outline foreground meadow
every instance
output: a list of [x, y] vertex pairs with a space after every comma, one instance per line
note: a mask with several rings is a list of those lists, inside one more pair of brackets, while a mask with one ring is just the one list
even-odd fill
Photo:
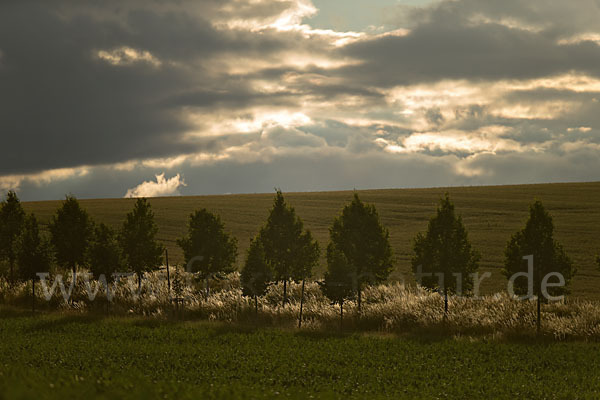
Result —
[[535, 341], [525, 339], [508, 341], [489, 338], [448, 337], [443, 335], [401, 335], [320, 333], [205, 322], [150, 320], [137, 317], [107, 317], [55, 313], [32, 316], [28, 313], [4, 308], [0, 310], [0, 355], [0, 399], [104, 398], [143, 399], [176, 398], [384, 398], [599, 398], [600, 391], [600, 343]]

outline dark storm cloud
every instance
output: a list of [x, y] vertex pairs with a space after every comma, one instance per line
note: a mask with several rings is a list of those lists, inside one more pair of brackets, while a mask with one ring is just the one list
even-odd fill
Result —
[[436, 107], [437, 108], [431, 108], [427, 110], [425, 116], [427, 121], [435, 126], [439, 126], [440, 125], [444, 122], [445, 118], [444, 117], [441, 113], [440, 109]]
[[528, 79], [567, 72], [575, 70], [600, 77], [600, 46], [590, 42], [568, 45], [558, 45], [553, 41], [538, 34], [497, 25], [464, 26], [448, 23], [443, 25], [433, 24], [417, 28], [405, 37], [391, 36], [364, 41], [348, 46], [344, 53], [364, 61], [361, 65], [344, 67], [340, 72], [349, 78], [382, 87], [412, 84], [420, 82], [433, 82], [444, 79], [496, 80], [501, 79]]
[[522, 183], [558, 182], [581, 181], [598, 181], [597, 172], [600, 168], [600, 161], [597, 148], [583, 148], [566, 152], [562, 154], [530, 152], [524, 153], [512, 153], [499, 157], [493, 154], [483, 154], [466, 161], [465, 166], [474, 169], [479, 169], [484, 173], [471, 179], [474, 183], [508, 183], [515, 182], [516, 178]]
[[384, 99], [383, 95], [371, 89], [364, 87], [336, 84], [329, 84], [313, 85], [302, 83], [297, 85], [299, 91], [303, 91], [303, 93], [316, 96], [321, 99], [326, 100], [335, 100], [340, 97], [351, 96], [355, 96], [360, 97], [365, 100], [370, 100], [375, 101]]
[[[570, 2], [460, 0], [456, 1], [445, 1], [430, 7], [411, 9], [402, 8], [405, 22], [409, 21], [413, 29], [406, 36], [385, 36], [352, 44], [343, 49], [343, 54], [362, 60], [362, 65], [344, 67], [341, 72], [352, 79], [383, 87], [449, 79], [490, 80], [505, 79], [526, 79], [574, 71], [600, 76], [600, 46], [590, 41], [559, 44], [558, 39], [579, 33], [600, 31], [600, 8], [597, 1], [582, 0]], [[531, 28], [524, 24], [532, 24]]]
[[283, 91], [275, 93], [261, 93], [254, 91], [250, 88], [245, 88], [242, 86], [228, 89], [219, 89], [211, 90], [201, 89], [181, 92], [166, 98], [166, 99], [160, 103], [166, 107], [181, 107], [183, 106], [205, 108], [203, 107], [214, 108], [234, 109], [260, 105], [278, 106], [280, 107], [297, 105], [297, 100], [294, 100], [295, 94], [288, 91]]
[[[342, 34], [298, 25], [312, 10], [307, 0], [212, 0], [38, 1], [7, 1], [0, 3], [0, 130], [4, 142], [0, 162], [0, 190], [17, 186], [24, 199], [59, 198], [69, 191], [83, 197], [120, 196], [164, 171], [167, 179], [181, 173], [188, 185], [180, 189], [182, 194], [270, 191], [274, 185], [287, 190], [311, 190], [579, 180], [593, 180], [599, 167], [600, 119], [599, 106], [600, 68], [600, 0], [559, 1], [477, 0], [440, 1], [425, 7], [400, 8], [392, 17], [399, 28], [410, 28], [404, 35]], [[283, 13], [292, 13], [277, 24], [272, 24]], [[77, 171], [47, 170], [78, 166]], [[333, 44], [343, 36], [350, 44]]]
[[294, 1], [277, 0], [279, 1], [267, 0], [250, 1], [244, 0], [178, 0], [174, 1], [156, 0], [108, 0], [100, 2], [90, 0], [84, 1], [56, 0], [52, 2], [52, 7], [61, 17], [70, 18], [74, 16], [84, 15], [99, 21], [112, 21], [127, 26], [127, 20], [131, 15], [144, 10], [151, 10], [157, 14], [184, 14], [192, 18], [221, 21], [225, 21], [235, 17], [242, 20], [253, 19], [263, 20], [274, 17], [293, 6]]
[[531, 108], [555, 104], [558, 109], [552, 118], [511, 118], [493, 114], [489, 107], [474, 105], [460, 109], [456, 109], [455, 118], [444, 125], [445, 129], [458, 129], [464, 131], [472, 131], [484, 126], [501, 126], [511, 128], [499, 137], [513, 140], [524, 145], [528, 145], [556, 140], [560, 143], [578, 140], [584, 140], [594, 143], [600, 142], [598, 127], [600, 127], [600, 115], [598, 111], [600, 104], [600, 93], [592, 91], [584, 92], [562, 89], [539, 88], [528, 90], [515, 90], [504, 95], [498, 102], [507, 106], [524, 104]]
[[394, 126], [375, 124], [368, 126], [352, 126], [336, 120], [325, 120], [317, 124], [309, 125], [299, 128], [301, 130], [324, 139], [328, 146], [342, 148], [353, 154], [359, 153], [364, 150], [369, 150], [377, 148], [373, 141], [375, 138], [392, 139], [396, 140], [400, 138], [408, 136], [412, 131]]
[[530, 0], [526, 1], [518, 0], [460, 0], [439, 2], [427, 7], [422, 8], [399, 5], [397, 14], [390, 18], [390, 22], [394, 22], [413, 27], [423, 24], [450, 22], [459, 22], [463, 25], [467, 24], [470, 20], [484, 17], [489, 20], [536, 30], [547, 36], [561, 37], [598, 30], [598, 18], [600, 11], [600, 2], [596, 0], [578, 0], [562, 1]]
[[[0, 130], [3, 135], [3, 155], [0, 159], [1, 174], [25, 173], [54, 168], [119, 162], [140, 158], [162, 157], [205, 150], [208, 144], [184, 141], [180, 137], [192, 127], [173, 108], [164, 105], [212, 107], [225, 103], [234, 108], [252, 103], [255, 95], [244, 84], [240, 91], [227, 92], [222, 89], [235, 86], [225, 71], [210, 71], [205, 61], [218, 54], [261, 54], [266, 56], [285, 48], [285, 39], [274, 34], [250, 35], [241, 32], [217, 30], [206, 20], [212, 15], [197, 16], [180, 9], [176, 11], [148, 7], [162, 3], [137, 3], [141, 7], [124, 6], [116, 16], [96, 2], [79, 2], [74, 11], [61, 2], [26, 1], [0, 4]], [[121, 66], [114, 66], [97, 57], [96, 51], [109, 51], [122, 46], [147, 51], [161, 63], [160, 67], [141, 60]], [[258, 10], [258, 17], [266, 13], [264, 7]]]

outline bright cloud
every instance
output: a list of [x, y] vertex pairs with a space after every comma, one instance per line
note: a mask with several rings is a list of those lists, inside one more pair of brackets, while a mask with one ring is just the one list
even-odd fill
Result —
[[91, 167], [85, 167], [71, 168], [62, 168], [49, 170], [38, 173], [29, 174], [11, 175], [0, 176], [0, 191], [17, 190], [25, 183], [29, 183], [39, 187], [50, 184], [71, 179], [84, 177], [89, 174]]
[[431, 132], [415, 133], [403, 139], [398, 143], [391, 143], [387, 140], [379, 138], [375, 141], [387, 152], [399, 154], [403, 153], [428, 152], [444, 154], [452, 153], [473, 154], [481, 153], [514, 152], [520, 152], [525, 150], [523, 146], [511, 139], [506, 139], [501, 137], [503, 133], [507, 131], [504, 127], [484, 127], [477, 131], [468, 133], [455, 130], [436, 132]]
[[179, 195], [179, 188], [186, 185], [179, 173], [171, 178], [165, 179], [165, 174], [163, 173], [155, 176], [157, 181], [145, 181], [135, 187], [128, 190], [124, 197], [127, 198], [154, 197]]
[[103, 50], [97, 51], [97, 57], [115, 66], [125, 66], [140, 62], [147, 63], [155, 67], [159, 67], [161, 65], [161, 61], [159, 60], [148, 51], [144, 50], [138, 50], [125, 46], [123, 46], [109, 51]]

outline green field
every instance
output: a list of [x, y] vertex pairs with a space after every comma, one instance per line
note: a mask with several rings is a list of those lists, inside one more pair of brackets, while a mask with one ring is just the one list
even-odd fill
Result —
[[[554, 217], [557, 238], [562, 242], [579, 270], [572, 283], [573, 297], [592, 299], [600, 299], [600, 275], [593, 260], [600, 249], [600, 183], [580, 183], [419, 189], [359, 190], [361, 198], [376, 205], [383, 222], [390, 230], [390, 238], [396, 255], [396, 271], [392, 278], [410, 280], [411, 241], [416, 233], [426, 229], [428, 219], [435, 211], [438, 200], [446, 190], [450, 193], [458, 211], [462, 215], [474, 246], [482, 255], [482, 271], [492, 271], [493, 279], [483, 281], [483, 293], [495, 292], [506, 288], [505, 280], [500, 273], [505, 245], [511, 234], [522, 227], [527, 216], [529, 204], [535, 199], [540, 199]], [[159, 238], [168, 247], [172, 262], [182, 262], [182, 253], [175, 243], [176, 239], [184, 234], [188, 216], [193, 210], [205, 207], [220, 214], [227, 227], [239, 240], [240, 254], [244, 255], [250, 239], [264, 222], [273, 199], [273, 194], [211, 196], [155, 198], [151, 199], [159, 227]], [[298, 214], [320, 242], [322, 248], [327, 247], [328, 229], [333, 219], [352, 198], [353, 191], [335, 192], [287, 193], [286, 198], [296, 209]], [[81, 200], [82, 204], [93, 217], [116, 227], [120, 226], [126, 213], [133, 207], [134, 199], [105, 199], [101, 200]], [[25, 209], [36, 213], [46, 223], [59, 205], [58, 201], [24, 203]], [[325, 267], [323, 258], [321, 270]]]
[[0, 310], [0, 354], [0, 398], [88, 398], [205, 398], [390, 398], [598, 398], [600, 394], [600, 344], [577, 342], [535, 342], [528, 340], [506, 342], [495, 340], [456, 338], [445, 336], [391, 336], [350, 334], [346, 335], [265, 329], [204, 322], [171, 322], [133, 318], [106, 318], [58, 314], [30, 316], [23, 312]]

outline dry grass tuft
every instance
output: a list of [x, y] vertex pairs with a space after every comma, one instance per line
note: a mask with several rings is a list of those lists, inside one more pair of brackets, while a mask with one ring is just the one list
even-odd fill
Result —
[[[344, 330], [356, 330], [398, 333], [411, 332], [423, 332], [455, 335], [484, 335], [503, 336], [535, 334], [535, 301], [513, 299], [504, 293], [476, 298], [450, 297], [448, 316], [444, 316], [442, 296], [425, 290], [394, 283], [367, 288], [364, 292], [363, 310], [360, 316], [354, 302], [347, 303], [344, 308]], [[293, 327], [297, 325], [300, 306], [300, 285], [289, 285], [289, 303], [282, 307], [283, 288], [281, 284], [271, 286], [266, 296], [258, 300], [258, 314], [255, 314], [254, 300], [243, 297], [237, 271], [220, 281], [212, 281], [210, 296], [206, 299], [202, 282], [196, 282], [190, 274], [182, 273], [185, 283], [182, 295], [184, 306], [177, 308], [169, 295], [164, 271], [146, 274], [139, 296], [135, 278], [123, 278], [114, 285], [114, 296], [108, 308], [111, 314], [131, 314], [162, 318], [185, 317], [227, 322], [248, 322], [268, 326]], [[600, 304], [589, 300], [570, 303], [554, 303], [543, 306], [542, 333], [560, 340], [569, 339], [600, 340]], [[306, 282], [302, 329], [311, 330], [340, 330], [339, 307], [332, 305], [322, 294], [316, 282]], [[107, 304], [105, 287], [100, 288], [94, 301], [89, 300], [87, 286], [83, 279], [79, 279], [69, 303], [64, 300], [58, 287], [50, 300], [45, 300], [42, 285], [36, 283], [36, 303], [38, 308], [48, 310], [76, 310], [82, 312], [106, 312]], [[9, 285], [7, 281], [0, 279], [0, 303], [21, 307], [31, 307], [31, 282]], [[98, 286], [98, 282], [92, 280], [89, 284], [94, 291]], [[71, 281], [66, 280], [65, 286], [67, 291]]]

